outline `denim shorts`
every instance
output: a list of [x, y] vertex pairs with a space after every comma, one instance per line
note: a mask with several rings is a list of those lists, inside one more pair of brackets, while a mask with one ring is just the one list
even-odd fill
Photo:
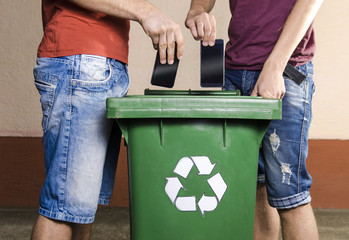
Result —
[[126, 65], [116, 60], [92, 55], [76, 55], [66, 57], [50, 58], [38, 58], [34, 71], [35, 84], [41, 96], [40, 100], [43, 114], [42, 122], [43, 134], [43, 143], [45, 163], [45, 180], [40, 195], [40, 203], [39, 214], [52, 219], [69, 222], [86, 224], [93, 222], [98, 204], [108, 204], [113, 190], [114, 181], [121, 137], [121, 133], [115, 121], [106, 118], [106, 97], [121, 97], [127, 94], [129, 81]]
[[[258, 183], [266, 183], [269, 204], [273, 207], [280, 209], [285, 209], [292, 208], [309, 203], [311, 199], [309, 192], [312, 183], [312, 179], [306, 168], [306, 160], [308, 153], [308, 134], [312, 116], [312, 97], [315, 90], [313, 79], [313, 64], [310, 62], [296, 68], [299, 71], [306, 75], [306, 79], [299, 85], [292, 80], [284, 76], [286, 91], [285, 95], [282, 101], [282, 120], [272, 120], [266, 134], [262, 142], [259, 160], [258, 177]], [[233, 70], [227, 69], [224, 90], [231, 90], [240, 89], [242, 94], [246, 96], [250, 95], [257, 81], [260, 71], [239, 70]]]

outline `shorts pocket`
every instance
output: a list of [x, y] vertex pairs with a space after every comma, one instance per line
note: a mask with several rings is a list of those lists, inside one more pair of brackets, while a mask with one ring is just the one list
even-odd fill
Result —
[[109, 85], [109, 81], [112, 75], [112, 69], [110, 65], [105, 57], [96, 56], [92, 55], [81, 55], [81, 62], [80, 66], [79, 75], [77, 79], [72, 79], [73, 85], [77, 86], [76, 90], [95, 91], [103, 91], [107, 90]]
[[42, 127], [44, 134], [46, 133], [49, 120], [51, 114], [54, 101], [54, 98], [56, 86], [41, 79], [35, 79], [34, 83], [41, 97], [40, 98], [43, 116], [42, 121]]

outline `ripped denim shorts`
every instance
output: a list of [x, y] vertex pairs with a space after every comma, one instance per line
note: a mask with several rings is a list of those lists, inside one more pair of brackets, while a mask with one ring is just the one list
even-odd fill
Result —
[[[306, 160], [308, 153], [308, 134], [312, 116], [312, 98], [315, 88], [313, 80], [313, 68], [312, 61], [296, 68], [299, 71], [306, 75], [306, 79], [299, 85], [292, 80], [285, 76], [284, 77], [286, 93], [282, 101], [282, 120], [273, 120], [270, 125], [262, 142], [262, 146], [260, 152], [258, 174], [258, 183], [266, 183], [269, 204], [273, 207], [280, 209], [285, 209], [292, 208], [309, 203], [311, 199], [309, 191], [312, 183], [312, 179], [306, 168]], [[226, 76], [224, 90], [233, 90], [240, 89], [242, 94], [246, 96], [250, 95], [257, 81], [260, 71], [241, 70], [234, 70], [226, 69]]]

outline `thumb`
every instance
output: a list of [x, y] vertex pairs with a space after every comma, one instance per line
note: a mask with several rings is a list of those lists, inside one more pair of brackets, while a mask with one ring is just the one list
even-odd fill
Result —
[[257, 87], [256, 85], [252, 92], [250, 96], [257, 97], [258, 96], [258, 92]]

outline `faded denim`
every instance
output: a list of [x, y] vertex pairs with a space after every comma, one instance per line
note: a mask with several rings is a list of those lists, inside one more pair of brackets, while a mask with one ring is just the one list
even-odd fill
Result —
[[115, 122], [106, 118], [106, 97], [121, 97], [126, 95], [129, 85], [129, 80], [126, 65], [116, 60], [92, 55], [76, 55], [67, 57], [51, 58], [38, 58], [34, 70], [35, 84], [41, 96], [40, 100], [43, 114], [42, 123], [46, 178], [40, 194], [40, 205], [39, 214], [52, 219], [76, 223], [89, 223], [93, 222], [98, 203], [103, 204], [108, 204], [113, 190], [114, 181], [121, 136], [121, 132]]
[[[299, 71], [306, 75], [306, 79], [299, 85], [285, 76], [285, 81], [286, 93], [282, 101], [282, 120], [273, 120], [270, 125], [262, 142], [262, 147], [260, 153], [258, 175], [258, 182], [265, 182], [266, 184], [269, 204], [273, 207], [280, 209], [285, 209], [292, 208], [311, 202], [309, 190], [312, 183], [312, 179], [306, 168], [306, 160], [308, 153], [308, 134], [312, 116], [312, 97], [315, 90], [313, 79], [313, 64], [310, 62], [297, 68]], [[240, 89], [243, 95], [250, 95], [261, 71], [235, 70], [226, 69], [226, 78], [224, 90], [229, 90]]]

